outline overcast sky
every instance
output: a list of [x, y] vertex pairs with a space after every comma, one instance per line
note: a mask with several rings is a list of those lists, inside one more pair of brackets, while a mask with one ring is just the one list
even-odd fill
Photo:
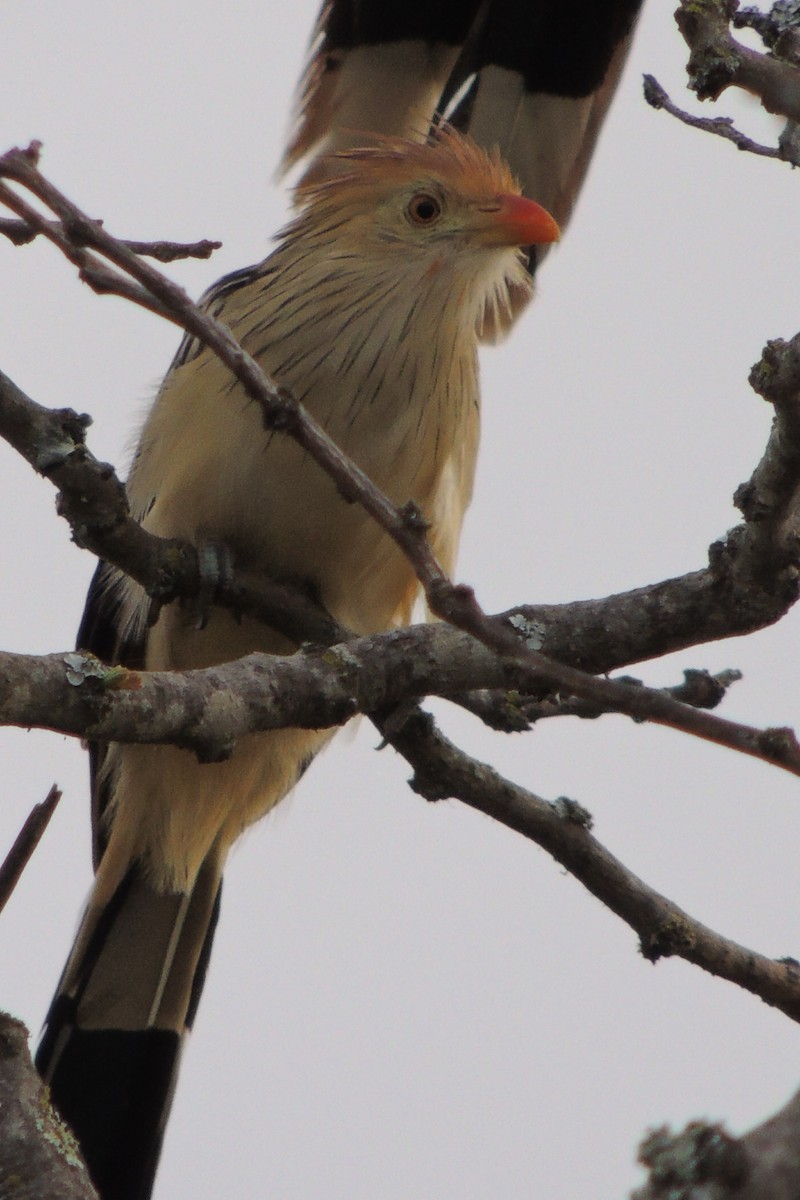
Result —
[[[645, 964], [632, 933], [532, 844], [454, 802], [427, 805], [405, 787], [410, 769], [365, 724], [321, 756], [294, 796], [244, 840], [231, 860], [210, 977], [181, 1078], [155, 1197], [268, 1196], [277, 1200], [474, 1200], [621, 1196], [636, 1183], [635, 1147], [647, 1125], [707, 1115], [744, 1130], [783, 1103], [797, 1084], [797, 1028], [755, 999], [678, 961]], [[538, 299], [506, 345], [485, 354], [483, 451], [458, 571], [488, 608], [602, 595], [703, 566], [707, 545], [738, 520], [730, 496], [761, 456], [771, 414], [745, 380], [766, 339], [797, 332], [798, 178], [785, 165], [749, 157], [645, 107], [640, 75], [651, 71], [682, 103], [684, 49], [666, 5], [651, 0], [572, 227], [541, 273]], [[197, 295], [218, 275], [259, 259], [287, 213], [286, 190], [272, 179], [316, 5], [194, 0], [28, 2], [3, 11], [2, 148], [41, 138], [46, 173], [114, 233], [133, 238], [220, 238], [225, 246], [210, 263], [180, 265], [171, 272]], [[444, 725], [471, 750], [543, 796], [571, 795], [593, 811], [597, 836], [643, 878], [718, 931], [769, 955], [800, 955], [797, 927], [800, 789], [789, 775], [726, 751], [618, 718], [552, 721], [528, 735], [502, 738], [439, 705]], [[179, 339], [174, 329], [116, 299], [94, 297], [50, 246], [0, 247], [0, 367], [40, 403], [92, 412], [91, 450], [125, 469], [130, 440]], [[4, 731], [0, 847], [9, 845], [30, 808], [56, 780], [65, 792], [59, 812], [0, 923], [0, 1001], [37, 1032], [66, 955], [90, 880], [86, 764], [75, 741], [39, 732]], [[71, 648], [93, 564], [54, 514], [54, 491], [7, 448], [0, 461], [3, 526], [2, 645], [26, 653]], [[678, 683], [684, 666], [743, 669], [724, 714], [757, 724], [800, 724], [797, 617], [751, 639], [707, 646], [636, 669], [652, 684]], [[765, 137], [771, 129], [746, 103], [723, 105]]]

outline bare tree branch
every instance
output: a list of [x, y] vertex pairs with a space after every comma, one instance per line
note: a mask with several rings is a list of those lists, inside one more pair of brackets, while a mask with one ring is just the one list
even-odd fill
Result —
[[[672, 102], [667, 93], [652, 75], [645, 74], [643, 90], [646, 101], [652, 108], [664, 110], [688, 126], [723, 138], [730, 141], [740, 150], [766, 157], [788, 160], [788, 156], [778, 147], [770, 147], [756, 142], [734, 126], [731, 117], [706, 118], [693, 115], [680, 108]], [[797, 165], [792, 159], [792, 165]]]
[[800, 965], [792, 959], [773, 961], [733, 942], [711, 930], [644, 883], [608, 851], [590, 834], [591, 817], [579, 803], [563, 798], [550, 803], [501, 777], [488, 765], [471, 758], [446, 739], [425, 714], [416, 713], [402, 722], [387, 722], [383, 735], [414, 768], [412, 787], [428, 800], [455, 798], [511, 827], [543, 847], [593, 894], [638, 933], [642, 955], [651, 963], [668, 956], [680, 957], [755, 994], [796, 1021], [800, 1021]]
[[[750, 526], [740, 526], [712, 548], [712, 568], [610, 597], [561, 605], [521, 606], [500, 615], [520, 636], [550, 657], [591, 673], [606, 672], [635, 661], [704, 641], [748, 632], [777, 620], [794, 600], [797, 590], [796, 547], [788, 543], [776, 549], [775, 528], [793, 527], [793, 485], [800, 456], [800, 341], [768, 347], [767, 377], [781, 383], [780, 411], [766, 453], [755, 474], [738, 492]], [[196, 600], [204, 584], [195, 547], [153, 536], [131, 519], [123, 487], [109, 465], [96, 461], [83, 441], [89, 418], [67, 410], [52, 411], [37, 405], [0, 372], [0, 433], [35, 467], [60, 487], [59, 510], [71, 523], [74, 541], [124, 569], [160, 603], [177, 598]], [[215, 603], [257, 617], [298, 641], [330, 645], [349, 636], [312, 598], [295, 588], [239, 573], [218, 583]], [[594, 711], [608, 711], [607, 706], [594, 703]], [[754, 367], [754, 381], [765, 374]]]
[[34, 806], [4, 861], [0, 865], [0, 911], [1, 913], [11, 895], [24, 869], [42, 837], [61, 797], [61, 792], [57, 786], [53, 785], [44, 801]]
[[[153, 258], [163, 263], [168, 263], [186, 258], [209, 259], [214, 251], [221, 248], [222, 242], [205, 239], [192, 243], [179, 243], [163, 240], [152, 242], [127, 239], [120, 239], [120, 243], [136, 254]], [[41, 235], [41, 230], [32, 226], [23, 220], [0, 218], [0, 236], [5, 236], [15, 247], [29, 244]], [[60, 232], [65, 233], [59, 222], [50, 222], [58, 226]], [[97, 225], [102, 225], [102, 220], [97, 220]]]
[[91, 655], [72, 652], [38, 657], [0, 654], [0, 723], [47, 728], [93, 740], [174, 744], [194, 751], [204, 762], [229, 756], [237, 740], [250, 732], [284, 727], [325, 728], [341, 724], [359, 712], [372, 716], [426, 695], [455, 696], [478, 687], [526, 693], [558, 677], [577, 697], [638, 720], [650, 720], [708, 739], [800, 775], [800, 748], [792, 729], [756, 729], [689, 706], [668, 694], [627, 682], [593, 678], [555, 663], [551, 680], [525, 656], [497, 656], [476, 640], [442, 627], [420, 626], [356, 639], [327, 649], [307, 649], [288, 657], [258, 654], [202, 670], [179, 672], [138, 671], [104, 665]]
[[[572, 716], [588, 720], [596, 719], [616, 710], [601, 709], [586, 701], [553, 693], [542, 700], [519, 693], [503, 693], [479, 691], [452, 697], [458, 704], [482, 719], [491, 727], [503, 732], [516, 732], [527, 728], [539, 721], [561, 716]], [[693, 707], [714, 709], [723, 701], [730, 686], [743, 677], [738, 670], [727, 669], [714, 675], [706, 671], [689, 668], [684, 671], [683, 683], [656, 690]], [[616, 681], [633, 686], [645, 686], [642, 680], [631, 677], [616, 677]]]
[[[92, 418], [69, 410], [49, 410], [36, 403], [0, 371], [0, 434], [39, 472], [59, 488], [58, 511], [70, 523], [73, 542], [114, 564], [141, 584], [158, 605], [177, 599], [197, 600], [205, 585], [197, 549], [187, 543], [158, 537], [144, 530], [131, 516], [124, 487], [111, 466], [96, 459], [85, 444], [85, 435]], [[341, 639], [345, 632], [301, 591], [240, 573], [233, 578], [219, 580], [214, 601], [240, 615], [251, 615], [302, 641], [311, 640], [326, 644]]]

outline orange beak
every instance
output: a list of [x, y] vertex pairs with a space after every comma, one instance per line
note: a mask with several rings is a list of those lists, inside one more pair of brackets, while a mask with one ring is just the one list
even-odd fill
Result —
[[504, 193], [499, 195], [491, 206], [482, 206], [479, 210], [479, 234], [486, 244], [516, 246], [525, 246], [551, 243], [560, 239], [560, 230], [558, 224], [549, 212], [537, 203], [522, 196]]

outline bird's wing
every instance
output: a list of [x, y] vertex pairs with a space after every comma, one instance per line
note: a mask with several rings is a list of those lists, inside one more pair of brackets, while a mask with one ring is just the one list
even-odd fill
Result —
[[283, 163], [285, 169], [304, 158], [306, 178], [318, 178], [329, 170], [325, 156], [374, 132], [424, 137], [432, 120], [441, 116], [488, 148], [497, 145], [527, 194], [550, 210], [563, 228], [570, 216], [626, 57], [642, 0], [407, 0], [401, 5], [388, 5], [379, 0], [325, 0], [312, 38], [309, 61], [298, 91], [295, 120]]

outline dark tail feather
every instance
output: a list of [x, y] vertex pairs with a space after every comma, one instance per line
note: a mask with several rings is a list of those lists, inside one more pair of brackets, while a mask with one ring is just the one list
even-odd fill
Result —
[[142, 1031], [84, 1030], [72, 1027], [51, 1080], [52, 1101], [77, 1136], [93, 1182], [102, 1200], [146, 1200], [150, 1195], [159, 1158], [165, 1123], [171, 1102], [180, 1051], [180, 1035], [172, 1031], [156, 1029]]
[[219, 909], [221, 884], [217, 858], [205, 863], [190, 896], [156, 892], [133, 867], [100, 914], [89, 907], [78, 937], [79, 954], [68, 965], [48, 1016], [35, 1061], [50, 1089], [54, 1103], [79, 1140], [90, 1174], [102, 1200], [146, 1200], [150, 1196], [176, 1082], [183, 1035], [193, 1022], [202, 989]]

